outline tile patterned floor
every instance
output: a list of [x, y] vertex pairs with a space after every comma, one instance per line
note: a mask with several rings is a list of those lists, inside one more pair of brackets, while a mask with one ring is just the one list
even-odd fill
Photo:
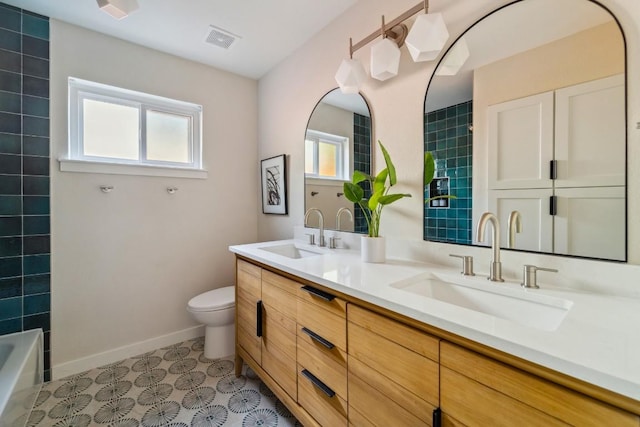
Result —
[[32, 427], [95, 426], [134, 427], [187, 426], [200, 427], [216, 426], [269, 427], [284, 427], [300, 425], [287, 409], [261, 381], [254, 372], [245, 365], [241, 377], [235, 378], [233, 357], [211, 361], [203, 356], [203, 337], [154, 351], [126, 360], [49, 383], [43, 386], [27, 424]]

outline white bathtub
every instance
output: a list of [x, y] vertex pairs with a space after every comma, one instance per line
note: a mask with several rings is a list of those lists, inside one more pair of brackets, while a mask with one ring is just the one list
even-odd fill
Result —
[[44, 366], [43, 343], [43, 334], [41, 329], [36, 329], [23, 332], [0, 336], [0, 426], [24, 426], [43, 382]]

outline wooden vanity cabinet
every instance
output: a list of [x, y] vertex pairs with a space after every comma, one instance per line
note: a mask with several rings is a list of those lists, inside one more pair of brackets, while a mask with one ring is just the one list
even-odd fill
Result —
[[428, 334], [353, 304], [348, 304], [348, 396], [350, 425], [391, 426], [432, 426], [433, 412], [439, 405], [439, 339]]
[[564, 426], [568, 425], [583, 426], [640, 426], [640, 420], [637, 416], [582, 394], [448, 342], [442, 340], [440, 354], [441, 370], [440, 384], [442, 419], [442, 426], [512, 426], [516, 424], [521, 427], [532, 426]]

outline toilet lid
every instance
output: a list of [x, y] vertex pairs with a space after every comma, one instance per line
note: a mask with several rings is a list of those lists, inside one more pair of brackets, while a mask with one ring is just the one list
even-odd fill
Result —
[[226, 287], [220, 288], [203, 293], [191, 299], [188, 304], [189, 308], [194, 311], [215, 311], [229, 308], [234, 306], [235, 302], [235, 291], [234, 286], [228, 286]]

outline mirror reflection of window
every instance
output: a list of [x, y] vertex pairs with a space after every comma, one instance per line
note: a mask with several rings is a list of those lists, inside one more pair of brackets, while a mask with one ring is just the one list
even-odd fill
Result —
[[349, 179], [349, 172], [347, 164], [349, 157], [349, 138], [342, 136], [329, 134], [308, 129], [305, 141], [305, 175], [310, 178], [327, 179], [338, 179], [345, 180]]

